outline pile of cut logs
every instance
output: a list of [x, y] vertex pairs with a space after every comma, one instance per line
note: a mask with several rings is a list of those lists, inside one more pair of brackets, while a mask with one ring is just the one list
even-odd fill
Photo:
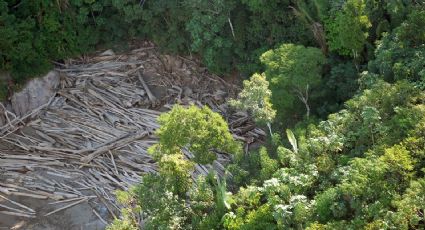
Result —
[[[118, 208], [114, 194], [115, 189], [125, 190], [139, 182], [143, 173], [156, 173], [156, 163], [147, 152], [148, 148], [156, 142], [157, 117], [177, 103], [184, 104], [207, 105], [221, 114], [228, 122], [234, 137], [247, 145], [264, 138], [265, 134], [263, 130], [256, 127], [248, 115], [243, 112], [230, 111], [225, 102], [227, 98], [236, 94], [237, 87], [214, 75], [208, 73], [193, 61], [182, 57], [174, 57], [158, 54], [154, 47], [144, 47], [123, 55], [115, 55], [112, 51], [84, 60], [71, 60], [57, 68], [61, 76], [59, 92], [48, 102], [25, 117], [20, 118], [6, 112], [0, 105], [0, 110], [9, 121], [0, 130], [0, 147], [4, 143], [14, 147], [0, 148], [0, 198], [8, 200], [8, 205], [0, 204], [0, 213], [25, 217], [34, 217], [38, 215], [33, 209], [13, 200], [7, 196], [57, 200], [48, 203], [56, 208], [50, 212], [41, 214], [47, 216], [84, 202], [92, 202], [105, 207], [111, 216], [116, 216]], [[214, 167], [223, 176], [225, 166], [230, 160], [230, 156], [221, 153], [212, 165], [197, 165], [194, 175], [205, 174]], [[102, 219], [99, 210], [94, 209], [95, 214]], [[163, 90], [163, 94], [155, 94], [155, 90]], [[186, 156], [190, 158], [191, 154], [187, 152]]]

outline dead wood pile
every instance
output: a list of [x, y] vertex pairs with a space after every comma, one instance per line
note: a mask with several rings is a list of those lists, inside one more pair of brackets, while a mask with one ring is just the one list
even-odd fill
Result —
[[[50, 101], [25, 117], [21, 118], [8, 113], [0, 105], [0, 115], [9, 122], [0, 128], [0, 146], [6, 143], [15, 147], [11, 150], [0, 147], [0, 194], [8, 200], [9, 204], [0, 206], [0, 213], [25, 217], [34, 217], [38, 215], [34, 210], [5, 196], [22, 196], [37, 199], [52, 199], [58, 201], [48, 203], [54, 207], [53, 211], [41, 215], [49, 215], [86, 201], [92, 202], [94, 207], [102, 207], [113, 216], [117, 213], [118, 208], [113, 193], [116, 189], [126, 189], [139, 182], [142, 174], [156, 172], [156, 164], [146, 150], [158, 140], [153, 133], [158, 127], [156, 119], [161, 113], [171, 108], [173, 104], [187, 104], [207, 105], [225, 117], [234, 136], [247, 145], [264, 137], [264, 131], [255, 127], [248, 115], [242, 112], [232, 112], [225, 103], [227, 98], [236, 94], [237, 87], [214, 75], [208, 73], [195, 62], [186, 58], [158, 54], [156, 49], [149, 45], [122, 55], [116, 55], [112, 52], [107, 52], [94, 57], [69, 61], [57, 68], [61, 75], [60, 89]], [[211, 165], [197, 165], [194, 175], [204, 174], [214, 167], [221, 175], [230, 156], [223, 154]]]

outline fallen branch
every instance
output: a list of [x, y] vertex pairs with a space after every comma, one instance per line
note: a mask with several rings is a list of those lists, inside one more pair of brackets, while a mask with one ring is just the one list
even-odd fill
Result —
[[25, 209], [32, 213], [34, 213], [36, 212], [32, 209], [26, 206], [15, 201], [11, 200], [4, 196], [0, 195], [0, 198], [4, 199], [15, 205]]
[[138, 78], [147, 94], [149, 99], [151, 102], [154, 107], [158, 102], [158, 101], [155, 96], [154, 96], [145, 82], [140, 72], [141, 71], [137, 71], [138, 75]]
[[16, 212], [30, 215], [32, 215], [35, 213], [31, 213], [18, 209], [14, 208], [1, 204], [0, 203], [0, 207], [3, 208]]
[[101, 217], [99, 213], [98, 213], [93, 209], [92, 208], [93, 213], [98, 217], [100, 221], [106, 225], [108, 225], [108, 223]]
[[85, 197], [83, 198], [82, 199], [78, 201], [65, 206], [61, 208], [55, 210], [44, 215], [44, 216], [48, 216], [63, 210], [74, 206], [84, 202], [88, 200], [89, 199]]
[[81, 158], [81, 162], [86, 163], [86, 164], [90, 162], [95, 158], [100, 155], [108, 151], [121, 146], [124, 146], [132, 142], [143, 138], [149, 135], [149, 132], [145, 131], [144, 132], [140, 132], [112, 143], [108, 145], [102, 147], [98, 149], [92, 153], [88, 155]]
[[34, 215], [22, 213], [7, 211], [0, 211], [0, 214], [10, 215], [15, 216], [24, 217], [31, 218], [35, 218], [36, 216]]

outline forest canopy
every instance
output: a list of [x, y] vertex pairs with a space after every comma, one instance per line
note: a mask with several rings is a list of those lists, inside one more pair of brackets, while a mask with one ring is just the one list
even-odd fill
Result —
[[[12, 72], [13, 84], [22, 84], [24, 80], [45, 72], [67, 58], [91, 52], [100, 47], [126, 48], [130, 41], [146, 39], [153, 41], [165, 52], [197, 56], [211, 72], [226, 75], [235, 74], [244, 81], [242, 91], [228, 106], [247, 112], [258, 125], [269, 131], [267, 139], [260, 147], [244, 151], [230, 133], [225, 118], [207, 108], [174, 106], [172, 110], [160, 116], [159, 142], [149, 150], [158, 165], [158, 172], [143, 176], [141, 183], [128, 192], [118, 191], [117, 196], [123, 207], [121, 216], [107, 227], [112, 230], [144, 229], [304, 229], [315, 230], [338, 229], [425, 229], [425, 3], [412, 0], [215, 0], [141, 0], [108, 0], [12, 1], [0, 0], [0, 69]], [[231, 154], [232, 158], [223, 177], [213, 170], [206, 176], [191, 176], [195, 164], [211, 164], [219, 153]], [[193, 152], [194, 157], [189, 159], [184, 156], [185, 151]], [[0, 82], [0, 87], [6, 88], [6, 82]]]

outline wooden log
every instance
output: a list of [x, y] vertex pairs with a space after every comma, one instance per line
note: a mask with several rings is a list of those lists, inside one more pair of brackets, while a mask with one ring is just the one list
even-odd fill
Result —
[[0, 214], [10, 215], [15, 216], [24, 217], [31, 218], [35, 218], [36, 216], [34, 215], [22, 213], [7, 211], [0, 211]]
[[74, 206], [84, 202], [88, 200], [88, 198], [87, 197], [83, 197], [82, 199], [75, 202], [67, 205], [63, 207], [50, 212], [44, 215], [44, 216], [48, 216], [63, 210]]
[[0, 203], [0, 207], [3, 208], [16, 212], [21, 213], [28, 214], [32, 214], [35, 212], [31, 212], [31, 213], [18, 209], [14, 208], [1, 204]]
[[7, 197], [0, 195], [0, 199], [1, 198], [8, 201], [13, 204], [17, 206], [27, 210], [32, 213], [34, 213], [36, 212], [32, 209], [22, 204], [7, 198]]
[[108, 151], [128, 144], [136, 140], [138, 140], [145, 137], [149, 135], [149, 132], [145, 131], [141, 132], [138, 132], [135, 134], [112, 143], [102, 147], [90, 154], [81, 158], [81, 161], [86, 164], [90, 162], [95, 158], [100, 155]]
[[96, 209], [92, 209], [93, 213], [98, 217], [100, 221], [106, 225], [108, 225], [108, 223], [100, 216], [101, 215], [94, 210]]
[[137, 70], [138, 78], [147, 94], [149, 99], [153, 105], [155, 105], [159, 102], [158, 101], [154, 95], [153, 95], [148, 86], [145, 82], [139, 70], [138, 72]]

